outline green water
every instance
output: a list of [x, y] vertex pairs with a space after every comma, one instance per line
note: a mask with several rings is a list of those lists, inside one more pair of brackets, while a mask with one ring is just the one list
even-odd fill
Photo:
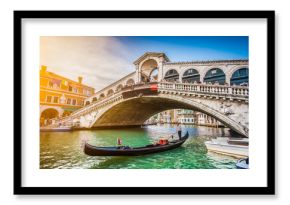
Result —
[[190, 138], [180, 147], [176, 149], [164, 152], [149, 155], [132, 157], [116, 157], [98, 156], [94, 157], [85, 155], [83, 149], [84, 142], [87, 141], [91, 144], [99, 146], [109, 146], [116, 145], [116, 141], [117, 137], [121, 137], [124, 145], [128, 145], [132, 147], [143, 146], [154, 142], [161, 137], [174, 135], [177, 138], [175, 126], [166, 125], [160, 126], [149, 126], [146, 128], [120, 129], [116, 130], [94, 130], [84, 131], [62, 132], [44, 132], [40, 133], [40, 168], [45, 169], [57, 168], [66, 169], [74, 168], [99, 169], [188, 169], [231, 169], [235, 168], [236, 159], [230, 157], [208, 153], [207, 152], [204, 140], [211, 137], [224, 136], [229, 136], [228, 130], [223, 128], [212, 128], [197, 126], [183, 126], [182, 133], [189, 132]]

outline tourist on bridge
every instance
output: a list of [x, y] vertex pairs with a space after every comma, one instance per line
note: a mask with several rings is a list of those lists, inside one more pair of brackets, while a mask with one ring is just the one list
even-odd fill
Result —
[[179, 122], [177, 125], [177, 131], [179, 139], [180, 140], [181, 140], [181, 136], [182, 130], [181, 125]]

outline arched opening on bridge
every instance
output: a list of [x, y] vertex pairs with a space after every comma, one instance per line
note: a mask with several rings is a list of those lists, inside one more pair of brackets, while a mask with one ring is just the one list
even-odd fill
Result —
[[97, 101], [97, 97], [94, 97], [92, 100], [92, 102], [96, 102]]
[[128, 79], [130, 80], [127, 80], [126, 84], [127, 86], [131, 86], [135, 84], [135, 81], [132, 79]]
[[141, 82], [145, 82], [156, 81], [154, 80], [158, 78], [158, 64], [155, 59], [150, 59], [146, 61], [142, 64], [142, 65], [140, 69], [141, 75]]
[[149, 77], [150, 82], [156, 82], [158, 79], [158, 68], [156, 68], [152, 70]]
[[119, 84], [116, 89], [116, 92], [118, 92], [122, 90], [123, 86], [122, 84]]
[[86, 106], [91, 104], [90, 103], [89, 101], [88, 101], [87, 100], [85, 104]]
[[144, 83], [150, 82], [150, 81], [149, 77], [144, 74], [141, 74], [141, 82], [146, 82]]
[[199, 72], [195, 69], [188, 69], [188, 71], [187, 69], [183, 75], [182, 80], [183, 83], [196, 83], [194, 82], [199, 83], [200, 81], [200, 76]]
[[241, 68], [237, 70], [236, 70], [231, 77], [230, 82], [231, 85], [248, 85], [249, 81], [249, 73], [248, 68]]
[[107, 93], [107, 97], [111, 96], [115, 93], [114, 92], [111, 88]]
[[225, 78], [226, 80], [225, 74], [222, 69], [217, 68], [213, 68], [208, 71], [207, 72], [204, 78], [204, 82], [207, 83], [215, 84], [217, 83], [221, 85], [225, 84]]
[[164, 77], [165, 80], [169, 82], [178, 82], [179, 78], [179, 74], [175, 69], [171, 69], [167, 71]]
[[101, 93], [99, 97], [99, 100], [103, 100], [101, 99], [105, 98], [105, 94], [103, 93]]

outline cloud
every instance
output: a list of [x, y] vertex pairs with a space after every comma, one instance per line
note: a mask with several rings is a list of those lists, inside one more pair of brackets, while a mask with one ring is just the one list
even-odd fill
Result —
[[129, 73], [135, 70], [133, 63], [128, 60], [132, 52], [116, 38], [112, 37], [81, 36], [79, 37], [69, 36], [42, 36], [40, 39], [40, 64], [48, 66], [48, 70], [55, 73], [76, 81], [78, 76], [83, 76], [83, 83], [93, 87], [97, 90], [99, 90], [108, 85], [123, 77]]

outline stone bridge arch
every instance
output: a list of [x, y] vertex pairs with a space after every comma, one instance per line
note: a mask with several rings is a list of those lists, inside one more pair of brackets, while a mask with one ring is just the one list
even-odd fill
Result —
[[230, 128], [243, 135], [248, 137], [248, 130], [241, 124], [232, 119], [228, 116], [221, 112], [206, 105], [192, 99], [179, 96], [175, 96], [167, 94], [160, 94], [157, 96], [135, 97], [117, 102], [105, 108], [96, 115], [90, 126], [91, 127], [109, 127], [130, 126], [134, 126], [142, 124], [153, 115], [166, 110], [173, 109], [189, 109], [199, 111], [204, 113], [215, 118]]

